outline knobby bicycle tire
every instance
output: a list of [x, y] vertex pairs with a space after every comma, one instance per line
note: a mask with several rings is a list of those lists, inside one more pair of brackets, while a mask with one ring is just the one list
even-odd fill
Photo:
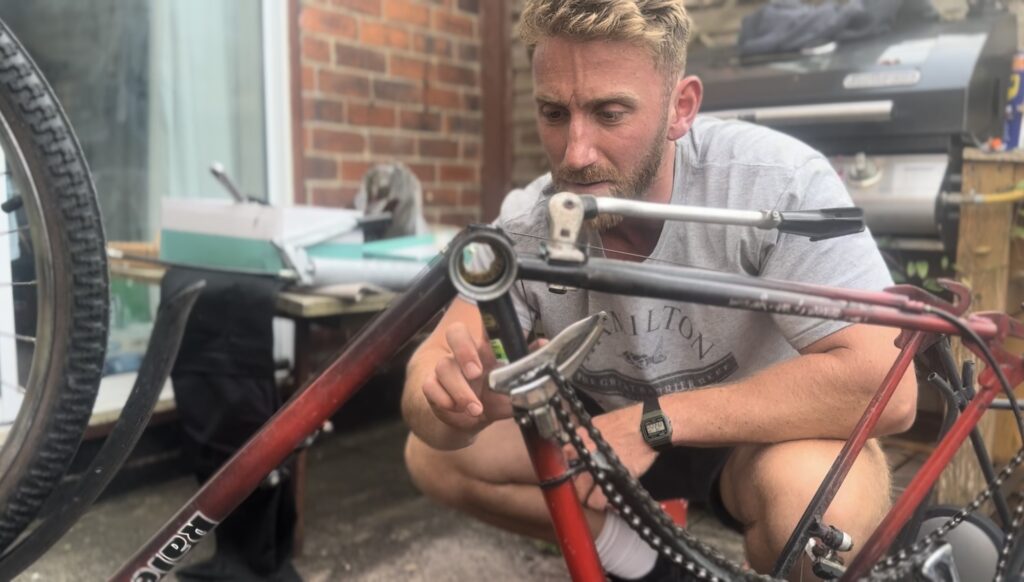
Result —
[[37, 514], [46, 499], [64, 475], [77, 450], [91, 414], [103, 369], [108, 329], [108, 272], [104, 236], [95, 190], [81, 148], [56, 97], [29, 55], [4, 23], [0, 21], [0, 137], [13, 176], [20, 180], [22, 201], [29, 226], [37, 284], [35, 345], [24, 400], [0, 452], [0, 549], [7, 547]]

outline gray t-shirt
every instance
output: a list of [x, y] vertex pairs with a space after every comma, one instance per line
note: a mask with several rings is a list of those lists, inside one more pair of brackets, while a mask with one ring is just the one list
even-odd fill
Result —
[[[660, 395], [739, 380], [775, 363], [794, 357], [799, 350], [849, 324], [841, 322], [576, 290], [561, 295], [551, 293], [543, 282], [517, 282], [512, 295], [522, 325], [551, 337], [575, 321], [604, 309], [610, 315], [604, 335], [573, 380], [608, 411], [630, 404], [655, 391]], [[753, 210], [794, 210], [852, 206], [850, 197], [827, 160], [815, 150], [781, 133], [747, 123], [699, 116], [689, 133], [677, 142], [672, 204]], [[648, 262], [678, 264], [782, 280], [879, 290], [893, 283], [869, 232], [814, 243], [803, 237], [746, 227], [667, 222]], [[547, 232], [546, 198], [541, 191], [551, 182], [548, 174], [506, 196], [496, 224], [510, 234], [519, 249], [538, 252]], [[589, 232], [592, 246], [601, 247], [600, 236]]]

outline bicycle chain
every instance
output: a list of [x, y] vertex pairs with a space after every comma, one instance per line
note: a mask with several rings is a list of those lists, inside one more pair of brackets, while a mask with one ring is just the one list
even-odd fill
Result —
[[[711, 582], [725, 582], [729, 580], [742, 580], [750, 582], [768, 582], [776, 579], [746, 569], [722, 555], [719, 551], [696, 538], [693, 534], [678, 526], [621, 463], [614, 451], [591, 421], [591, 417], [569, 383], [556, 372], [551, 375], [562, 395], [555, 396], [550, 403], [557, 415], [564, 431], [562, 439], [570, 442], [611, 505], [638, 535], [653, 548], [696, 579]], [[597, 448], [604, 463], [586, 447], [569, 412], [562, 404], [564, 398]], [[723, 578], [711, 572], [707, 566], [700, 563], [701, 557], [715, 568], [728, 573], [729, 578]], [[694, 558], [688, 556], [692, 552], [700, 557]]]
[[[610, 445], [605, 441], [569, 382], [553, 369], [549, 373], [561, 392], [549, 401], [563, 428], [562, 443], [570, 442], [611, 505], [634, 531], [648, 544], [696, 579], [712, 582], [725, 582], [687, 554], [695, 553], [729, 575], [728, 580], [742, 580], [748, 582], [766, 582], [779, 580], [770, 576], [758, 574], [725, 557], [716, 549], [702, 542], [686, 530], [678, 527], [621, 462]], [[964, 520], [967, 514], [977, 511], [980, 507], [1024, 461], [1023, 447], [995, 478], [992, 486], [985, 489], [970, 503], [962, 508], [945, 523], [921, 540], [876, 564], [867, 579], [873, 582], [905, 581], [916, 575], [921, 565], [938, 543]], [[1001, 551], [995, 582], [1000, 582], [1012, 544], [1024, 521], [1024, 500], [1015, 508], [1015, 518]], [[587, 448], [568, 410], [562, 404], [563, 398], [595, 445], [600, 459]], [[516, 419], [521, 423], [532, 422], [527, 415]]]
[[1024, 522], [1024, 498], [1015, 509], [1013, 521], [1000, 552], [1000, 556], [995, 578], [994, 582], [1002, 582], [1004, 573], [1007, 567], [1014, 539], [1021, 533]]

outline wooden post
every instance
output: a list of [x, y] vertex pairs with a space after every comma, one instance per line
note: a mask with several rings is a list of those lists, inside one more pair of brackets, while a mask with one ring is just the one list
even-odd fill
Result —
[[511, 43], [510, 39], [511, 17], [507, 0], [489, 0], [481, 3], [481, 71], [483, 130], [483, 156], [481, 174], [481, 219], [487, 223], [498, 216], [502, 201], [511, 188], [512, 162], [512, 94], [510, 61]]
[[[1007, 305], [1011, 275], [1011, 238], [1016, 219], [1015, 203], [1009, 202], [966, 202], [961, 206], [956, 266], [957, 278], [971, 288], [972, 298], [971, 311], [997, 310], [1019, 315], [1019, 293], [1012, 294], [1018, 305]], [[963, 193], [967, 196], [974, 194], [989, 194], [1013, 190], [1016, 184], [1024, 179], [1024, 154], [1015, 152], [988, 154], [969, 147], [964, 153], [963, 174]], [[939, 480], [937, 495], [939, 503], [965, 504], [986, 486], [969, 442], [963, 446]], [[1005, 462], [1021, 445], [1010, 413], [989, 411], [978, 426], [996, 465]], [[955, 352], [959, 362], [969, 357], [981, 368], [981, 364], [956, 341]]]

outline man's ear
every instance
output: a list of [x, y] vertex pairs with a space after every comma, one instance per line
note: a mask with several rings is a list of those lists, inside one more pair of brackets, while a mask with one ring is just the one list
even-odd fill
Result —
[[670, 93], [670, 97], [667, 139], [674, 141], [684, 136], [690, 129], [698, 112], [701, 103], [703, 90], [701, 81], [695, 76], [683, 76]]

